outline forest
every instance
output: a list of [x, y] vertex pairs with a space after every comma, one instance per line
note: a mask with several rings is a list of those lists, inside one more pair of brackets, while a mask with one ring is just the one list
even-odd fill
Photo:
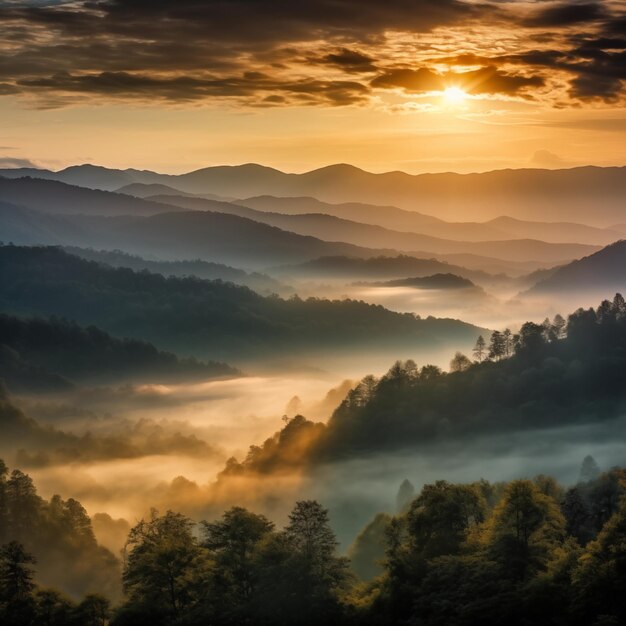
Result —
[[193, 358], [180, 359], [173, 354], [161, 351], [148, 342], [130, 339], [117, 339], [94, 326], [82, 327], [73, 322], [53, 317], [46, 319], [35, 317], [23, 318], [0, 313], [0, 376], [11, 391], [58, 391], [70, 388], [76, 383], [117, 382], [129, 379], [138, 380], [167, 381], [208, 379], [214, 377], [239, 375], [237, 370], [223, 363], [199, 361]]
[[[97, 543], [91, 519], [77, 499], [41, 498], [31, 478], [21, 470], [0, 465], [0, 622], [9, 625], [235, 625], [342, 624], [367, 626], [422, 625], [618, 625], [626, 620], [626, 603], [620, 590], [626, 582], [626, 469], [615, 467], [603, 473], [591, 456], [584, 459], [577, 484], [569, 487], [546, 475], [496, 482], [453, 483], [442, 479], [422, 486], [418, 494], [407, 480], [398, 491], [396, 512], [380, 512], [364, 527], [347, 551], [340, 551], [328, 510], [317, 499], [298, 500], [281, 524], [241, 506], [232, 506], [216, 519], [197, 520], [175, 510], [153, 511], [130, 527], [119, 557]], [[487, 342], [480, 335], [470, 358], [457, 352], [447, 374], [438, 368], [398, 362], [380, 379], [368, 376], [348, 394], [326, 425], [297, 416], [261, 446], [252, 446], [243, 462], [228, 461], [217, 482], [277, 471], [294, 464], [317, 464], [375, 447], [398, 447], [418, 440], [501, 429], [519, 429], [586, 420], [610, 420], [623, 410], [626, 348], [626, 304], [619, 294], [595, 308], [536, 324], [528, 321], [517, 333], [494, 331]], [[17, 441], [40, 438], [54, 455], [72, 446], [96, 457], [99, 449], [124, 448], [120, 442], [77, 437], [39, 426], [20, 412], [2, 392], [0, 414], [4, 433], [18, 432]], [[210, 453], [196, 440], [199, 455]], [[445, 416], [445, 430], [436, 429]]]
[[263, 297], [248, 288], [219, 280], [204, 280], [191, 276], [182, 278], [112, 266], [75, 257], [57, 247], [0, 246], [0, 277], [3, 287], [0, 297], [0, 309], [8, 313], [24, 315], [54, 315], [97, 326], [110, 333], [150, 341], [169, 350], [202, 358], [232, 362], [232, 358], [266, 358], [277, 355], [291, 355], [298, 350], [332, 350], [339, 346], [360, 349], [367, 346], [387, 349], [407, 345], [424, 348], [475, 341], [481, 329], [457, 320], [428, 318], [423, 320], [412, 314], [401, 314], [362, 301], [291, 297], [287, 301], [277, 296]]
[[259, 446], [252, 446], [241, 463], [232, 459], [224, 470], [224, 474], [267, 473], [280, 468], [297, 467], [349, 458], [365, 457], [370, 453], [383, 451], [396, 452], [422, 445], [446, 442], [463, 442], [480, 435], [552, 429], [586, 424], [615, 423], [626, 407], [626, 305], [620, 293], [611, 300], [605, 300], [597, 308], [579, 309], [565, 320], [560, 314], [541, 323], [525, 322], [516, 334], [508, 330], [492, 332], [488, 342], [480, 335], [470, 357], [457, 351], [447, 372], [434, 365], [417, 366], [413, 361], [397, 362], [382, 377], [366, 376], [349, 392], [325, 424], [313, 422], [300, 415], [288, 421], [284, 428]]
[[[626, 519], [626, 470], [618, 467], [603, 473], [591, 456], [584, 459], [578, 484], [566, 488], [547, 475], [493, 483], [483, 480], [465, 485], [438, 480], [415, 493], [407, 480], [400, 488], [395, 515], [380, 514], [358, 536], [346, 557], [339, 554], [327, 509], [315, 500], [296, 501], [283, 526], [242, 507], [232, 507], [215, 520], [195, 522], [177, 511], [153, 511], [130, 529], [120, 561], [96, 543], [90, 519], [78, 501], [55, 496], [47, 501], [38, 496], [31, 478], [19, 470], [0, 465], [0, 622], [9, 626], [201, 625], [265, 625], [318, 624], [378, 626], [409, 624], [434, 626], [483, 624], [617, 626], [626, 620], [625, 573]], [[61, 581], [72, 586], [72, 598], [55, 589]], [[123, 592], [110, 586], [115, 579]]]

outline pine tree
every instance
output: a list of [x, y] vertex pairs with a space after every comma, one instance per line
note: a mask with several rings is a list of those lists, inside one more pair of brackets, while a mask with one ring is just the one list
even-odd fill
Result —
[[482, 362], [486, 355], [486, 344], [485, 340], [481, 334], [477, 340], [475, 346], [472, 351], [475, 358], [478, 362]]

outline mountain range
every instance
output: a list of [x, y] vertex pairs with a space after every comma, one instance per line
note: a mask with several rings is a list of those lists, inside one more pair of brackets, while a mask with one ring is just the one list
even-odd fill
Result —
[[323, 214], [303, 214], [293, 215], [263, 211], [228, 202], [195, 197], [162, 195], [146, 198], [90, 189], [42, 179], [0, 179], [0, 222], [3, 240], [21, 244], [53, 244], [114, 249], [118, 248], [130, 253], [174, 260], [197, 258], [207, 261], [258, 269], [271, 265], [298, 263], [323, 256], [345, 255], [359, 257], [394, 255], [401, 251], [417, 256], [473, 255], [477, 267], [481, 267], [479, 256], [511, 263], [525, 263], [530, 259], [539, 264], [527, 269], [563, 263], [597, 250], [597, 246], [574, 243], [547, 243], [539, 240], [519, 239], [476, 242], [447, 240], [413, 232], [403, 232]]
[[8, 177], [33, 176], [89, 187], [113, 191], [132, 183], [163, 184], [187, 193], [200, 194], [213, 194], [224, 197], [243, 198], [262, 195], [287, 196], [312, 196], [327, 203], [358, 202], [389, 205], [419, 211], [447, 220], [466, 221], [469, 215], [472, 219], [487, 220], [506, 214], [514, 218], [542, 221], [548, 213], [553, 221], [578, 222], [603, 228], [623, 221], [623, 198], [626, 191], [625, 167], [584, 167], [556, 170], [528, 169], [495, 171], [477, 174], [456, 174], [452, 173], [411, 175], [403, 172], [371, 173], [346, 164], [337, 164], [300, 174], [292, 174], [255, 164], [210, 167], [179, 175], [171, 175], [133, 169], [117, 170], [87, 164], [67, 168], [58, 172], [26, 168], [0, 170], [0, 176]]
[[155, 196], [150, 199], [157, 204], [172, 204], [178, 207], [200, 211], [204, 210], [224, 212], [249, 219], [302, 235], [312, 236], [327, 241], [344, 242], [363, 247], [393, 249], [419, 256], [426, 254], [480, 254], [510, 261], [523, 261], [530, 258], [547, 263], [558, 263], [590, 253], [599, 247], [584, 244], [570, 243], [555, 244], [533, 239], [513, 239], [473, 242], [447, 240], [415, 232], [402, 232], [319, 213], [290, 215], [256, 210], [233, 203], [226, 203], [191, 197]]

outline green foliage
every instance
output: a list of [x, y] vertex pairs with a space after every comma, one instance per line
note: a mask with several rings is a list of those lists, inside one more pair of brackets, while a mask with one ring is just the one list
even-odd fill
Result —
[[391, 520], [390, 516], [384, 513], [379, 513], [359, 534], [348, 551], [348, 555], [352, 569], [361, 580], [369, 581], [384, 573], [383, 563], [385, 555], [386, 545], [387, 528]]
[[[348, 560], [337, 555], [337, 543], [326, 511], [317, 501], [297, 501], [283, 530], [277, 530], [269, 519], [237, 506], [227, 510], [218, 520], [196, 523], [172, 510], [140, 521], [128, 534], [123, 575], [125, 599], [112, 609], [106, 597], [91, 592], [76, 603], [55, 590], [36, 586], [35, 556], [14, 539], [0, 548], [0, 623], [10, 626], [98, 626], [241, 625], [278, 626], [330, 624], [336, 626], [440, 626], [509, 625], [581, 626], [625, 623], [626, 609], [622, 591], [626, 583], [626, 499], [619, 500], [611, 515], [584, 549], [568, 532], [571, 522], [561, 513], [572, 490], [565, 491], [551, 476], [541, 476], [492, 485], [484, 481], [471, 484], [453, 484], [442, 480], [425, 486], [405, 511], [392, 518], [381, 513], [362, 531], [350, 552], [355, 570], [365, 569], [369, 582], [359, 582], [350, 574]], [[59, 525], [71, 530], [77, 541], [93, 541], [89, 520], [78, 502], [53, 498], [49, 505]], [[589, 491], [576, 492], [584, 504], [602, 501], [607, 493], [620, 494], [626, 471], [616, 468], [581, 486]], [[26, 504], [37, 497], [24, 474], [3, 470], [4, 482], [15, 481]], [[368, 562], [377, 568], [372, 577]]]
[[179, 359], [173, 354], [159, 351], [152, 345], [143, 341], [115, 338], [93, 326], [85, 328], [63, 319], [20, 318], [0, 313], [0, 374], [12, 391], [31, 390], [37, 391], [64, 390], [72, 386], [71, 382], [103, 382], [136, 381], [167, 382], [238, 374], [237, 370], [220, 363], [205, 363], [192, 359]]
[[[0, 545], [4, 542], [3, 555], [5, 566], [9, 557], [17, 562], [19, 554], [37, 560], [37, 583], [59, 587], [75, 596], [90, 592], [101, 591], [114, 598], [119, 596], [119, 582], [120, 570], [118, 561], [110, 552], [97, 544], [88, 515], [79, 502], [71, 498], [64, 500], [56, 494], [48, 502], [38, 495], [32, 480], [28, 475], [16, 469], [9, 473], [4, 463], [0, 463], [0, 468], [5, 468], [0, 473]], [[30, 570], [28, 564], [36, 561], [23, 560], [23, 576]], [[11, 594], [15, 595], [21, 586], [15, 581]]]
[[620, 294], [600, 311], [580, 310], [569, 316], [566, 337], [560, 338], [563, 329], [546, 336], [543, 325], [529, 322], [523, 325], [513, 355], [505, 358], [513, 349], [513, 338], [501, 333], [495, 344], [493, 360], [488, 360], [486, 343], [479, 340], [474, 354], [479, 363], [469, 365], [462, 355], [454, 358], [450, 373], [443, 373], [428, 366], [418, 369], [412, 361], [394, 364], [382, 379], [365, 378], [334, 412], [318, 445], [318, 455], [328, 458], [368, 451], [398, 448], [435, 440], [463, 439], [470, 436], [567, 425], [611, 419], [623, 415], [626, 405], [626, 314], [622, 313]]
[[577, 609], [585, 619], [585, 623], [610, 623], [609, 618], [617, 624], [626, 622], [626, 599], [624, 592], [626, 585], [626, 500], [622, 499], [619, 509], [608, 521], [580, 559], [574, 575]]
[[229, 360], [252, 355], [289, 354], [304, 348], [319, 350], [342, 346], [389, 348], [410, 345], [417, 347], [440, 345], [444, 342], [474, 341], [477, 328], [455, 320], [419, 319], [410, 314], [400, 314], [361, 301], [264, 297], [246, 288], [227, 283], [190, 277], [180, 278], [124, 268], [115, 268], [69, 255], [58, 248], [2, 246], [0, 250], [0, 311], [22, 315], [54, 315], [87, 325], [93, 324], [115, 335], [135, 337], [152, 342], [176, 352]]
[[125, 550], [125, 564], [123, 574], [124, 590], [131, 603], [147, 607], [148, 611], [159, 616], [159, 623], [168, 623], [168, 619], [174, 621], [191, 606], [196, 595], [198, 582], [192, 578], [192, 571], [199, 561], [202, 552], [197, 540], [192, 533], [193, 524], [186, 516], [169, 511], [160, 518], [154, 510], [149, 520], [142, 520], [130, 531]]
[[552, 497], [541, 492], [536, 484], [527, 480], [517, 480], [508, 485], [500, 502], [496, 507], [486, 531], [486, 541], [487, 549], [493, 559], [503, 564], [503, 573], [516, 580], [524, 580], [548, 569], [548, 565], [555, 557], [559, 546], [563, 544], [566, 537], [565, 522], [557, 503]]

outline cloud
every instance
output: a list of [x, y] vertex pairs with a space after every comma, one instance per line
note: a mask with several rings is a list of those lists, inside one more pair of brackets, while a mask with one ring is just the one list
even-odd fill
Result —
[[353, 50], [346, 48], [342, 48], [337, 51], [324, 55], [319, 62], [337, 66], [347, 72], [367, 72], [376, 70], [375, 59], [357, 50]]
[[[571, 100], [601, 99], [611, 103], [623, 95], [623, 77], [624, 17], [611, 2], [541, 2], [528, 9], [526, 3], [461, 0], [324, 0], [313, 2], [293, 2], [289, 0], [176, 0], [77, 0], [71, 3], [47, 1], [2, 3], [0, 10], [0, 94], [28, 97], [41, 107], [117, 100], [182, 104], [224, 99], [243, 106], [339, 106], [367, 104], [373, 87], [378, 91], [400, 89], [413, 93], [441, 89], [442, 79], [472, 80], [472, 93], [524, 96], [535, 93], [562, 106], [564, 97], [550, 89], [556, 71], [569, 80]], [[474, 76], [449, 73], [444, 64], [473, 66]]]
[[503, 72], [494, 67], [487, 66], [474, 71], [462, 72], [448, 72], [444, 74], [438, 74], [426, 68], [421, 68], [417, 70], [404, 69], [392, 70], [380, 75], [371, 82], [373, 88], [400, 88], [411, 93], [416, 93], [432, 91], [440, 91], [451, 85], [459, 86], [471, 94], [516, 94], [527, 87], [541, 87], [545, 82], [540, 76], [525, 76]]
[[35, 168], [38, 166], [30, 160], [21, 158], [10, 157], [0, 157], [0, 168]]
[[556, 4], [552, 3], [547, 7], [534, 13], [524, 21], [525, 25], [533, 27], [551, 27], [568, 26], [581, 23], [585, 24], [607, 18], [609, 14], [601, 2], [565, 2]]
[[536, 150], [529, 162], [534, 166], [540, 167], [557, 168], [567, 166], [567, 162], [554, 153], [547, 150]]

